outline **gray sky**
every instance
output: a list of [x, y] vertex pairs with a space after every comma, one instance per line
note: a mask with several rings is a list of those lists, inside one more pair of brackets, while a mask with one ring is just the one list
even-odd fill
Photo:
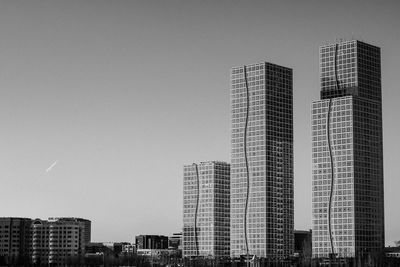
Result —
[[229, 69], [234, 66], [262, 61], [268, 61], [294, 69], [295, 157], [295, 226], [299, 229], [311, 228], [311, 161], [310, 104], [319, 97], [318, 46], [340, 39], [360, 39], [381, 47], [382, 51], [386, 234], [387, 244], [400, 239], [400, 215], [398, 211], [400, 180], [396, 168], [400, 161], [399, 121], [400, 33], [400, 3], [396, 1], [237, 1], [146, 1], [58, 0], [38, 1], [1, 0], [0, 5], [0, 180], [1, 216], [15, 216], [32, 217], [77, 216], [92, 219], [92, 240], [97, 241], [132, 241], [136, 234], [169, 234], [180, 231], [182, 223], [182, 166], [187, 163], [209, 160], [230, 160], [229, 87]]

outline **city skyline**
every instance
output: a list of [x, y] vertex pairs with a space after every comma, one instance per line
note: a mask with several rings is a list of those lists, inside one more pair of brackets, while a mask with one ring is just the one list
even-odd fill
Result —
[[[394, 114], [399, 114], [397, 82], [400, 71], [398, 49], [400, 41], [396, 28], [400, 23], [397, 13], [400, 5], [395, 1], [372, 2], [343, 1], [341, 5], [336, 3], [253, 1], [246, 3], [223, 1], [218, 3], [170, 1], [166, 3], [121, 1], [112, 5], [106, 1], [1, 1], [0, 6], [0, 32], [7, 37], [1, 42], [0, 117], [3, 126], [0, 157], [0, 174], [3, 184], [0, 189], [0, 200], [10, 204], [2, 209], [2, 216], [28, 217], [77, 216], [90, 219], [93, 223], [92, 240], [125, 241], [139, 233], [167, 234], [179, 231], [182, 226], [182, 167], [183, 163], [215, 160], [230, 161], [229, 90], [228, 70], [232, 67], [262, 60], [292, 68], [294, 75], [294, 137], [295, 229], [311, 229], [311, 169], [310, 106], [319, 95], [318, 46], [340, 39], [360, 39], [382, 48], [382, 63], [386, 236], [386, 245], [400, 239], [399, 216], [396, 212], [397, 193], [400, 183], [396, 169], [400, 145], [396, 137], [400, 127]], [[150, 209], [142, 203], [150, 191], [161, 200]]]

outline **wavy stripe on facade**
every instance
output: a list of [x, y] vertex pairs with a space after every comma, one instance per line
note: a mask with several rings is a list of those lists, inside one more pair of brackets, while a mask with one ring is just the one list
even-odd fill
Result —
[[249, 252], [248, 244], [247, 227], [247, 215], [248, 209], [249, 195], [250, 187], [249, 168], [247, 154], [247, 132], [249, 116], [250, 103], [249, 92], [248, 81], [247, 79], [246, 66], [244, 66], [244, 76], [246, 91], [246, 115], [244, 133], [244, 139], [243, 143], [244, 147], [244, 151], [246, 170], [247, 183], [246, 194], [245, 210], [244, 215], [244, 231], [246, 250], [246, 254], [248, 258]]
[[197, 191], [196, 202], [195, 216], [194, 223], [194, 231], [195, 239], [196, 253], [198, 257], [199, 255], [199, 246], [198, 241], [197, 226], [197, 222], [199, 203], [200, 192], [200, 188], [199, 175], [198, 168], [197, 164], [194, 164], [196, 172]]
[[331, 184], [329, 197], [328, 216], [328, 226], [330, 241], [332, 254], [334, 255], [334, 246], [333, 241], [332, 226], [331, 211], [333, 198], [334, 188], [334, 163], [332, 149], [330, 134], [330, 123], [331, 115], [332, 103], [332, 99], [329, 99], [328, 111], [327, 118], [327, 140], [329, 153], [331, 170]]
[[[331, 140], [330, 135], [331, 114], [332, 112], [332, 100], [330, 97], [329, 101], [327, 119], [327, 137], [329, 153], [330, 160], [331, 166], [331, 183], [329, 199], [328, 214], [328, 227], [330, 240], [331, 250], [332, 255], [335, 256], [335, 251], [333, 239], [332, 222], [332, 210], [331, 212], [332, 206], [335, 180], [334, 165], [334, 161], [333, 157]], [[338, 76], [338, 66], [337, 68], [338, 49], [339, 47], [337, 43], [335, 46], [334, 66], [334, 70], [336, 90], [338, 91], [340, 90]]]

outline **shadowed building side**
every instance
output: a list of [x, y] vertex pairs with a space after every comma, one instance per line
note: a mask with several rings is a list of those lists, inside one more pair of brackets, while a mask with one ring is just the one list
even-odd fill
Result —
[[7, 217], [3, 218], [0, 218], [0, 265], [14, 265], [16, 264], [21, 265], [28, 264], [30, 260], [31, 234], [30, 229], [31, 223], [31, 219], [27, 218], [20, 218]]

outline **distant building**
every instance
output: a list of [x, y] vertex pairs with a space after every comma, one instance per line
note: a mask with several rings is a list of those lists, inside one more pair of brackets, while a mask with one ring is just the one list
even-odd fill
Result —
[[135, 244], [127, 243], [122, 243], [122, 253], [125, 254], [131, 255], [136, 254], [136, 246]]
[[386, 257], [393, 258], [400, 258], [400, 247], [386, 247], [385, 249], [385, 253]]
[[36, 265], [64, 265], [69, 257], [78, 257], [84, 255], [85, 247], [90, 241], [91, 233], [91, 221], [78, 218], [51, 218], [47, 220], [23, 218], [14, 218], [8, 217], [6, 218], [0, 218], [0, 265], [28, 265], [32, 263]]
[[49, 232], [49, 265], [60, 265], [65, 264], [68, 258], [74, 256], [84, 256], [85, 245], [90, 242], [90, 221], [84, 219], [76, 218], [49, 218], [50, 223]]
[[294, 230], [294, 239], [295, 243], [294, 250], [295, 254], [302, 255], [306, 254], [311, 256], [312, 250], [312, 231], [310, 230], [307, 231], [303, 230]]
[[49, 259], [50, 243], [50, 225], [49, 221], [37, 219], [34, 219], [31, 226], [32, 236], [32, 262], [36, 265], [47, 264]]
[[[115, 242], [110, 244], [112, 244], [113, 245], [108, 247], [112, 248], [113, 252], [115, 255], [126, 254], [134, 254], [136, 251], [136, 245], [128, 242]], [[109, 244], [108, 242], [107, 244]]]
[[135, 237], [135, 241], [137, 249], [167, 249], [168, 247], [168, 238], [167, 236], [155, 235], [140, 235]]
[[168, 238], [168, 243], [169, 248], [174, 249], [181, 249], [182, 247], [182, 232], [180, 233], [173, 233], [173, 235]]
[[7, 217], [5, 218], [0, 218], [0, 265], [12, 265], [17, 264], [22, 265], [29, 262], [29, 258], [31, 242], [31, 233], [30, 229], [31, 225], [31, 219], [27, 218], [19, 218]]
[[94, 242], [90, 242], [92, 243], [88, 243], [85, 247], [85, 254], [90, 255], [90, 254], [94, 255], [99, 254], [111, 254], [112, 250], [108, 247], [103, 244], [104, 243]]
[[183, 218], [183, 257], [229, 257], [230, 213], [230, 165], [224, 162], [210, 161], [197, 164], [184, 165]]
[[62, 265], [66, 264], [68, 259], [75, 257], [83, 257], [85, 253], [85, 246], [90, 243], [91, 229], [91, 223], [89, 220], [78, 218], [50, 218], [48, 221], [37, 219], [33, 221], [31, 229], [32, 229], [32, 262], [35, 264]]
[[90, 244], [86, 246], [86, 254], [93, 254], [93, 253], [97, 254], [101, 254], [103, 253], [107, 255], [109, 254], [118, 255], [124, 254], [125, 255], [131, 255], [136, 253], [136, 245], [128, 242], [103, 242], [101, 243], [90, 243]]

